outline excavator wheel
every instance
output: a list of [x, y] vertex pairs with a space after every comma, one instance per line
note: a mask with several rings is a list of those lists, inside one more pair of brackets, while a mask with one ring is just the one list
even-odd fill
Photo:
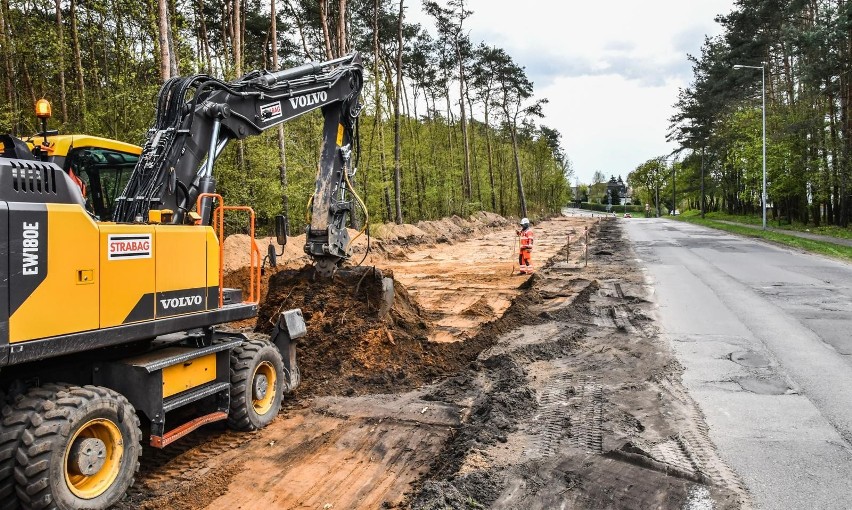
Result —
[[281, 354], [275, 345], [267, 341], [253, 339], [245, 342], [231, 352], [231, 403], [228, 424], [233, 430], [250, 431], [263, 428], [273, 420], [280, 410], [283, 392], [286, 382]]
[[24, 429], [18, 450], [15, 477], [17, 493], [23, 507], [31, 510], [42, 509], [71, 510], [81, 509], [104, 510], [118, 502], [132, 484], [139, 467], [141, 433], [139, 420], [132, 405], [120, 393], [98, 386], [70, 387], [52, 390], [48, 395], [40, 397], [39, 409], [32, 414], [29, 425]]
[[24, 394], [19, 394], [2, 408], [2, 421], [0, 421], [0, 510], [19, 510], [20, 502], [16, 494], [14, 474], [16, 452], [21, 443], [23, 432], [30, 424], [33, 414], [41, 411], [42, 405], [55, 391], [68, 388], [69, 384], [55, 384], [51, 383], [41, 387], [33, 388]]

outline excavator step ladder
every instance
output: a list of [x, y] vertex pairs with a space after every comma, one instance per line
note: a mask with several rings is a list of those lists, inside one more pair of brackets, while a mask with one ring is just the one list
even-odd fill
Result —
[[[244, 339], [231, 336], [215, 339], [208, 347], [172, 346], [117, 361], [102, 363], [95, 368], [95, 384], [112, 388], [126, 396], [134, 407], [145, 414], [151, 421], [151, 446], [162, 448], [203, 425], [227, 418], [230, 404], [230, 352], [242, 343]], [[205, 399], [208, 406], [197, 417], [171, 430], [166, 430], [166, 413]]]

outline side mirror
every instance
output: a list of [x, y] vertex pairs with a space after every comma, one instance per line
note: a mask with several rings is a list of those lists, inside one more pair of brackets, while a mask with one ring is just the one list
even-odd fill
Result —
[[286, 215], [275, 215], [275, 233], [278, 244], [282, 246], [286, 245], [287, 241], [288, 231], [288, 219]]

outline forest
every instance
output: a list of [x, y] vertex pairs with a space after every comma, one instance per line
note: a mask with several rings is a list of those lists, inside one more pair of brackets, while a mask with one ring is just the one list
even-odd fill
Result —
[[[269, 0], [56, 0], [52, 1], [0, 0], [0, 52], [3, 69], [0, 131], [28, 137], [38, 131], [32, 105], [42, 97], [52, 101], [54, 114], [49, 127], [64, 133], [87, 133], [141, 145], [154, 118], [156, 93], [163, 82], [173, 76], [204, 73], [231, 81], [254, 69], [278, 70], [312, 61], [324, 61], [358, 50], [364, 61], [366, 79], [361, 98], [364, 107], [359, 120], [361, 147], [354, 184], [367, 203], [372, 222], [408, 222], [486, 210], [505, 215], [540, 217], [560, 209], [570, 198], [571, 164], [561, 145], [561, 133], [542, 124], [545, 99], [538, 97], [523, 67], [493, 42], [471, 40], [466, 22], [474, 15], [463, 1], [408, 3], [404, 0]], [[323, 118], [316, 112], [242, 142], [230, 144], [217, 162], [219, 188], [227, 202], [254, 206], [263, 225], [284, 209], [294, 230], [303, 228], [307, 202], [314, 189]], [[407, 21], [412, 9], [418, 9], [429, 26]]]
[[680, 90], [668, 138], [679, 145], [675, 152], [640, 163], [627, 182], [643, 196], [643, 201], [655, 207], [657, 193], [663, 211], [676, 207], [740, 214], [760, 214], [763, 171], [763, 99], [765, 75], [767, 214], [774, 219], [848, 227], [850, 216], [850, 176], [852, 164], [852, 2], [845, 0], [737, 0], [731, 13], [716, 17], [723, 33], [705, 40], [700, 55], [690, 56], [694, 74], [692, 85]]

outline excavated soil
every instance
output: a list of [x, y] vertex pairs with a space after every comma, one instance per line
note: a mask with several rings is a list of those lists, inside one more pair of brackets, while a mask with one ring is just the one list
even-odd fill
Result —
[[256, 331], [268, 331], [277, 312], [292, 308], [301, 308], [307, 325], [308, 333], [298, 346], [302, 385], [295, 392], [295, 396], [358, 395], [369, 393], [390, 393], [417, 387], [457, 371], [475, 357], [483, 347], [482, 341], [447, 344], [434, 343], [427, 340], [431, 327], [424, 311], [412, 300], [402, 283], [395, 282], [395, 302], [386, 317], [380, 317], [383, 277], [394, 278], [391, 271], [383, 272], [372, 267], [338, 271], [332, 279], [327, 281], [315, 279], [313, 267], [305, 267], [299, 270], [281, 270], [268, 279], [268, 290], [260, 306]]
[[[440, 241], [425, 226], [385, 244], [373, 262], [382, 269], [364, 268], [342, 271], [329, 282], [314, 281], [312, 270], [296, 263], [266, 275], [259, 321], [240, 325], [260, 336], [279, 309], [301, 307], [309, 329], [299, 346], [302, 386], [286, 398], [281, 415], [265, 430], [243, 435], [208, 426], [162, 451], [145, 448], [139, 480], [119, 508], [225, 510], [399, 508], [434, 509], [489, 508], [746, 508], [750, 501], [735, 476], [717, 456], [699, 411], [680, 383], [681, 369], [655, 329], [652, 295], [615, 220], [562, 217], [536, 225], [536, 276], [510, 276], [512, 227], [486, 226], [479, 232]], [[381, 276], [395, 278], [396, 300], [388, 315], [380, 318]], [[582, 232], [590, 230], [589, 260], [585, 265]], [[245, 271], [229, 275], [231, 286], [245, 285]], [[564, 249], [570, 233], [570, 252]]]

